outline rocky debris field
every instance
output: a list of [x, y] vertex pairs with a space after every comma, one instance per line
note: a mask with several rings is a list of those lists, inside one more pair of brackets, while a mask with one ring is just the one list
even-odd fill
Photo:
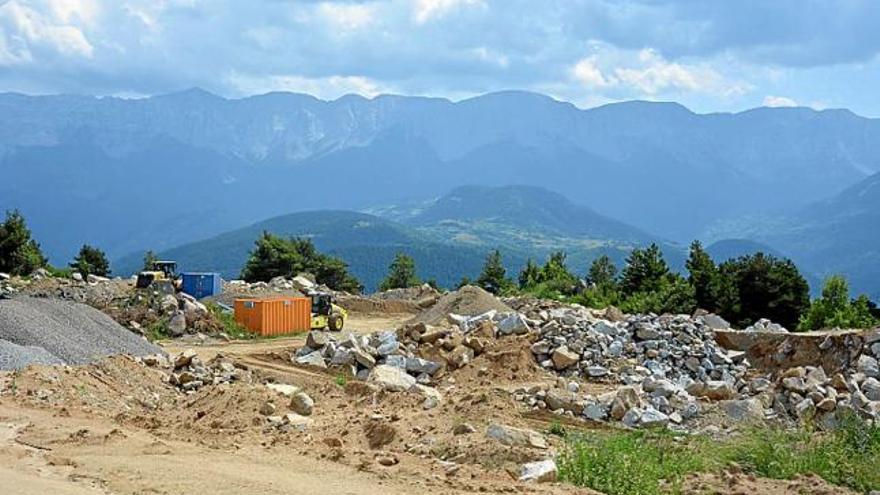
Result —
[[105, 314], [87, 305], [67, 301], [26, 297], [18, 297], [14, 299], [0, 300], [0, 369], [18, 369], [32, 363], [43, 364], [67, 364], [72, 365], [89, 363], [100, 357], [116, 354], [145, 355], [162, 352], [159, 348], [121, 326]]

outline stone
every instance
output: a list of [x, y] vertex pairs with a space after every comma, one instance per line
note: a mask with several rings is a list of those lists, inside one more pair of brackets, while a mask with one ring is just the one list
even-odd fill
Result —
[[487, 429], [486, 433], [488, 437], [494, 439], [503, 445], [521, 447], [525, 447], [541, 449], [546, 449], [548, 446], [544, 437], [540, 434], [532, 430], [518, 428], [497, 424], [490, 424]]
[[798, 418], [803, 421], [811, 419], [815, 414], [816, 410], [816, 406], [811, 399], [806, 398], [799, 402], [795, 406], [795, 413]]
[[557, 468], [555, 461], [550, 459], [540, 461], [527, 463], [521, 466], [519, 480], [523, 482], [535, 482], [539, 483], [556, 481], [558, 475]]
[[750, 399], [730, 400], [723, 400], [718, 403], [719, 409], [725, 413], [729, 418], [737, 422], [756, 423], [764, 420], [764, 407], [760, 400], [756, 398], [748, 398]]
[[715, 314], [709, 314], [702, 317], [703, 321], [706, 325], [714, 330], [725, 330], [731, 328], [730, 324], [725, 320], [721, 317]]
[[331, 358], [330, 363], [331, 366], [339, 366], [350, 365], [355, 362], [355, 357], [351, 349], [341, 347], [337, 348]]
[[826, 412], [835, 410], [837, 404], [835, 399], [829, 398], [825, 398], [816, 404], [816, 408], [822, 411], [826, 411]]
[[782, 385], [784, 389], [802, 394], [806, 393], [807, 389], [807, 385], [804, 379], [799, 377], [789, 377], [782, 380]]
[[447, 361], [450, 367], [454, 369], [462, 368], [474, 359], [474, 350], [469, 347], [461, 345], [453, 349], [447, 356]]
[[401, 369], [396, 367], [385, 365], [376, 365], [370, 372], [366, 381], [377, 384], [386, 390], [402, 392], [411, 389], [416, 383], [416, 379]]
[[592, 365], [587, 368], [586, 373], [588, 377], [597, 378], [606, 376], [611, 372], [607, 368], [597, 365]]
[[378, 355], [384, 357], [393, 354], [397, 353], [400, 348], [400, 343], [396, 341], [391, 341], [385, 342], [378, 346], [376, 350]]
[[600, 421], [605, 420], [608, 416], [608, 407], [607, 407], [600, 403], [591, 401], [586, 404], [583, 410], [583, 416], [591, 420], [596, 421]]
[[295, 363], [300, 365], [312, 367], [326, 370], [327, 366], [321, 351], [315, 351], [310, 353], [303, 356], [299, 356], [294, 359]]
[[856, 366], [857, 370], [862, 373], [867, 377], [874, 378], [880, 378], [880, 364], [876, 358], [862, 354], [864, 355], [859, 356]]
[[880, 400], [880, 381], [873, 377], [869, 377], [862, 383], [860, 388], [862, 392], [869, 400], [874, 401]]
[[404, 368], [411, 373], [418, 374], [425, 373], [429, 375], [433, 375], [440, 369], [441, 365], [435, 362], [419, 358], [406, 358]]
[[524, 334], [530, 331], [529, 325], [525, 318], [520, 313], [512, 313], [498, 322], [497, 326], [498, 330], [501, 335], [507, 335]]
[[190, 349], [186, 349], [177, 356], [174, 361], [174, 368], [179, 369], [190, 365], [197, 356], [197, 354], [194, 350]]
[[362, 366], [369, 369], [375, 366], [376, 362], [375, 358], [371, 355], [365, 351], [354, 347], [351, 351], [354, 357], [356, 362]]
[[665, 426], [669, 421], [669, 417], [665, 414], [652, 407], [647, 407], [642, 413], [639, 421], [639, 425], [648, 427], [653, 426]]
[[629, 409], [621, 418], [621, 422], [630, 427], [636, 427], [640, 423], [642, 414], [642, 409], [637, 407]]
[[73, 272], [71, 276], [74, 281], [79, 282], [83, 282], [84, 280], [83, 275], [79, 272]]
[[695, 382], [687, 387], [687, 392], [697, 397], [704, 397], [713, 400], [726, 400], [735, 398], [737, 395], [736, 390], [727, 382], [719, 380], [710, 380], [705, 382]]
[[577, 414], [581, 414], [583, 411], [583, 405], [579, 403], [577, 394], [565, 390], [555, 389], [551, 389], [547, 393], [543, 400], [551, 410], [560, 410], [571, 411]]
[[304, 430], [313, 423], [310, 418], [294, 413], [289, 413], [284, 415], [282, 421], [282, 425], [288, 425], [293, 428], [300, 430]]
[[569, 368], [579, 362], [579, 355], [569, 350], [567, 346], [564, 345], [553, 351], [551, 358], [555, 369], [562, 370]]
[[271, 402], [266, 401], [260, 408], [259, 413], [264, 416], [271, 416], [275, 414], [276, 410], [276, 406]]
[[430, 328], [424, 333], [420, 335], [419, 340], [420, 343], [433, 343], [448, 335], [451, 331], [445, 328]]
[[303, 391], [299, 391], [292, 396], [289, 407], [296, 413], [305, 416], [309, 416], [313, 413], [314, 401], [310, 396]]
[[267, 383], [266, 387], [275, 392], [287, 397], [291, 397], [297, 393], [301, 390], [299, 387], [292, 385], [280, 383]]
[[642, 406], [642, 401], [638, 389], [633, 386], [625, 386], [617, 389], [616, 394], [612, 402], [609, 413], [610, 417], [616, 420], [622, 420], [625, 414], [630, 410]]
[[476, 429], [472, 425], [468, 423], [460, 423], [454, 427], [453, 432], [454, 435], [463, 435], [475, 433]]
[[318, 349], [322, 348], [327, 345], [330, 340], [330, 338], [327, 333], [322, 331], [317, 330], [313, 330], [308, 333], [306, 341], [306, 346], [312, 349]]
[[369, 447], [372, 449], [377, 449], [389, 444], [396, 438], [397, 432], [395, 428], [384, 420], [382, 419], [374, 419], [365, 425], [364, 432], [368, 442]]
[[167, 327], [170, 334], [174, 337], [179, 337], [185, 334], [187, 328], [185, 312], [181, 310], [176, 310], [169, 320]]

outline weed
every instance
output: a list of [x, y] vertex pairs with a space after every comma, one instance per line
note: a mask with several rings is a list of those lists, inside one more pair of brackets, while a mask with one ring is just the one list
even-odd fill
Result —
[[715, 441], [703, 436], [677, 437], [666, 431], [636, 431], [584, 434], [567, 434], [564, 446], [557, 460], [560, 476], [563, 480], [610, 494], [655, 494], [668, 491], [677, 492], [685, 475], [692, 472], [717, 472], [731, 463], [736, 463], [746, 471], [762, 477], [777, 479], [791, 479], [802, 474], [814, 474], [831, 483], [864, 492], [880, 488], [880, 433], [880, 426], [870, 424], [854, 415], [841, 418], [840, 426], [832, 432], [818, 432], [808, 427], [795, 430], [786, 430], [763, 427], [746, 430], [739, 435], [722, 441]]
[[566, 437], [567, 433], [566, 429], [562, 425], [559, 420], [553, 420], [548, 430], [549, 434], [561, 437]]
[[347, 383], [348, 381], [347, 376], [341, 373], [336, 376], [334, 382], [335, 380], [336, 385], [340, 387], [344, 387]]
[[168, 318], [160, 318], [146, 327], [144, 333], [148, 340], [152, 342], [169, 338], [170, 334], [168, 330]]
[[558, 460], [560, 478], [579, 486], [585, 486], [612, 495], [639, 495], [660, 493], [661, 487], [665, 485], [675, 488], [680, 485], [685, 474], [706, 469], [706, 461], [701, 457], [698, 446], [686, 441], [681, 441], [666, 431], [636, 431], [588, 436], [580, 435], [567, 436], [567, 443]]
[[215, 319], [221, 324], [223, 330], [230, 338], [240, 340], [246, 340], [255, 339], [257, 336], [239, 323], [235, 321], [234, 314], [225, 310], [220, 306], [210, 301], [206, 306]]

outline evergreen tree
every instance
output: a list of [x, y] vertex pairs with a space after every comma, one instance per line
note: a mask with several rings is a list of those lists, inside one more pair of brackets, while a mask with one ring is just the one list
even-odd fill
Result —
[[686, 267], [689, 273], [688, 281], [693, 286], [696, 304], [700, 308], [711, 311], [715, 311], [717, 304], [714, 289], [716, 285], [717, 272], [717, 268], [714, 262], [698, 240], [694, 240], [690, 247], [689, 257], [686, 263]]
[[29, 275], [37, 269], [46, 266], [47, 262], [41, 251], [39, 244], [34, 240], [24, 218], [19, 211], [14, 210], [6, 212], [6, 220], [0, 226], [0, 271], [14, 275]]
[[616, 287], [617, 283], [617, 267], [608, 255], [602, 255], [593, 261], [588, 271], [587, 282], [596, 287]]
[[350, 292], [359, 292], [362, 288], [360, 282], [348, 272], [348, 265], [338, 258], [321, 253], [317, 250], [311, 240], [294, 238], [286, 239], [274, 235], [264, 231], [261, 237], [257, 239], [240, 277], [247, 281], [268, 281], [277, 276], [290, 278], [302, 272], [314, 274], [317, 283], [326, 285], [332, 289]]
[[646, 249], [634, 249], [627, 259], [627, 264], [622, 273], [621, 290], [626, 297], [639, 293], [647, 293], [659, 291], [662, 287], [670, 271], [658, 246], [653, 243]]
[[470, 278], [466, 276], [463, 276], [459, 282], [456, 288], [459, 289], [468, 285], [472, 285], [472, 282]]
[[496, 249], [488, 255], [485, 263], [479, 276], [476, 281], [476, 285], [493, 294], [499, 294], [504, 290], [511, 286], [512, 282], [506, 278], [506, 270], [503, 264], [502, 256], [500, 250]]
[[105, 254], [101, 249], [85, 244], [81, 248], [78, 254], [70, 264], [70, 268], [86, 277], [89, 275], [94, 275], [107, 278], [110, 274], [110, 266]]
[[143, 264], [142, 271], [153, 271], [155, 262], [159, 261], [157, 254], [152, 250], [148, 250], [144, 253], [143, 260]]
[[541, 275], [541, 270], [535, 262], [529, 257], [525, 266], [519, 275], [518, 279], [519, 287], [524, 290], [535, 287], [539, 283]]
[[760, 253], [723, 262], [718, 268], [718, 311], [720, 315], [735, 325], [742, 327], [748, 326], [761, 318], [767, 318], [788, 328], [796, 328], [801, 315], [810, 307], [808, 284], [795, 265], [789, 260], [782, 260]]
[[387, 276], [381, 283], [379, 288], [383, 291], [399, 288], [404, 288], [416, 286], [420, 284], [420, 280], [416, 274], [415, 262], [411, 257], [403, 253], [398, 253], [389, 267], [389, 272]]
[[821, 297], [813, 301], [808, 311], [802, 316], [799, 326], [800, 330], [816, 330], [830, 328], [868, 328], [876, 325], [877, 321], [871, 313], [871, 304], [867, 297], [863, 295], [851, 302], [849, 298], [849, 284], [842, 275], [834, 275], [825, 280]]

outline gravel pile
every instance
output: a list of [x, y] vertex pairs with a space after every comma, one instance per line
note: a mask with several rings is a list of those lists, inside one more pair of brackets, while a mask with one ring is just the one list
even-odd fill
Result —
[[68, 301], [24, 297], [0, 301], [0, 369], [17, 369], [32, 363], [77, 365], [91, 362], [98, 358], [115, 354], [127, 354], [139, 356], [162, 353], [161, 349], [127, 330], [105, 314], [89, 306]]
[[465, 286], [458, 290], [444, 295], [431, 307], [414, 318], [412, 322], [418, 322], [430, 325], [442, 325], [450, 323], [448, 318], [450, 314], [462, 315], [471, 317], [483, 314], [493, 310], [500, 313], [508, 313], [512, 312], [511, 308], [489, 293], [481, 288], [473, 286]]

